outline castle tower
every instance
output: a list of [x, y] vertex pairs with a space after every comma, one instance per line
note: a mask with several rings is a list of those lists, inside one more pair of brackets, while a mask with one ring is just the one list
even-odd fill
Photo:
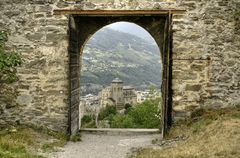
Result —
[[113, 80], [111, 84], [111, 97], [115, 102], [115, 103], [117, 110], [121, 110], [124, 109], [124, 105], [123, 90], [123, 81], [121, 81], [121, 80], [117, 78]]

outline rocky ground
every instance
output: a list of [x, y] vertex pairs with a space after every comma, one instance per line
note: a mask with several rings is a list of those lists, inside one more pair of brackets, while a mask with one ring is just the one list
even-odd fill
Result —
[[115, 135], [105, 135], [87, 134], [83, 134], [82, 137], [82, 141], [80, 142], [70, 142], [63, 148], [59, 152], [55, 153], [50, 157], [55, 158], [124, 158], [128, 157], [128, 156], [134, 148], [148, 147], [152, 146], [152, 142], [158, 138], [160, 138], [160, 134], [144, 135], [131, 136]]

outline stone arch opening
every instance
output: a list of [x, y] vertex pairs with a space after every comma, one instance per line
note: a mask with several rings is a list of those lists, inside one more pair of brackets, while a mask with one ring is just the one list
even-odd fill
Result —
[[84, 45], [89, 38], [98, 30], [104, 26], [115, 22], [124, 21], [131, 22], [136, 24], [140, 26], [150, 33], [155, 40], [157, 44], [160, 49], [163, 66], [162, 92], [162, 127], [161, 129], [163, 137], [171, 125], [172, 120], [171, 89], [171, 50], [172, 52], [171, 21], [172, 15], [170, 11], [168, 12], [155, 12], [149, 13], [148, 11], [139, 13], [130, 12], [124, 11], [126, 12], [111, 12], [100, 14], [89, 10], [89, 14], [73, 14], [69, 16], [69, 45], [68, 49], [69, 55], [69, 75], [70, 87], [69, 91], [70, 96], [69, 111], [69, 124], [68, 131], [69, 135], [73, 135], [78, 132], [79, 128], [79, 114], [80, 86], [79, 77], [80, 79], [81, 60], [82, 54], [78, 52], [83, 52]]
[[[140, 83], [142, 77], [150, 72], [154, 71], [153, 75], [148, 75], [148, 80], [144, 83], [149, 87], [151, 84], [156, 86], [155, 92], [159, 92], [161, 86], [162, 66], [161, 52], [155, 40], [149, 32], [142, 27], [132, 22], [118, 21], [113, 23], [109, 24], [103, 26], [92, 34], [90, 34], [84, 43], [80, 52], [80, 87], [81, 89], [80, 94], [81, 98], [80, 101], [79, 114], [80, 112], [79, 126], [81, 129], [81, 117], [85, 115], [95, 115], [97, 110], [98, 111], [106, 106], [103, 106], [107, 104], [115, 105], [118, 111], [124, 109], [124, 105], [128, 104], [132, 104], [134, 105], [141, 102], [133, 93], [137, 92], [135, 88], [139, 88], [140, 85], [132, 82], [129, 79], [117, 74], [108, 74], [110, 70], [106, 70], [100, 69], [102, 64], [105, 64], [105, 60], [100, 59], [102, 58], [92, 54], [99, 54], [98, 51], [102, 52], [102, 54], [108, 53], [111, 57], [111, 54], [127, 56], [127, 54], [133, 54], [138, 60], [139, 56], [134, 53], [142, 54], [143, 52], [146, 56], [151, 58], [151, 66], [149, 64], [147, 67], [148, 71], [146, 71], [146, 65], [142, 65], [134, 70], [139, 73], [132, 76], [133, 78], [138, 77], [135, 81], [139, 80]], [[102, 98], [106, 98], [105, 95], [113, 95], [112, 97], [117, 103], [112, 103], [111, 100], [103, 99], [101, 102], [101, 97], [97, 98], [98, 94], [96, 91], [102, 92], [102, 89], [95, 90], [87, 90], [92, 84], [98, 84], [102, 85], [106, 83], [97, 82], [92, 78], [88, 76], [93, 71], [98, 74], [98, 78], [106, 81], [106, 76], [108, 76], [107, 81], [108, 85], [104, 86], [110, 86], [113, 80], [117, 78], [124, 81], [120, 88], [122, 93], [115, 97], [113, 88], [111, 94], [105, 89], [107, 91]], [[128, 51], [126, 47], [123, 48], [125, 49], [124, 53], [115, 48], [119, 47], [116, 44], [119, 38], [123, 45], [127, 47], [126, 43], [131, 44], [131, 50], [134, 50], [134, 52]], [[133, 39], [139, 39], [138, 45], [134, 45], [134, 43], [130, 37], [128, 39], [129, 35], [137, 37]], [[134, 62], [130, 63], [132, 61], [126, 59], [125, 66], [126, 68], [128, 64], [139, 64]], [[115, 60], [108, 57], [106, 58], [110, 60], [106, 63], [111, 63]], [[96, 101], [89, 102], [89, 98], [92, 100], [99, 99], [98, 106]], [[93, 60], [100, 62], [101, 63], [95, 63], [90, 61], [89, 56]], [[130, 86], [125, 86], [133, 84], [134, 89], [132, 91]], [[91, 70], [87, 69], [86, 65], [90, 66], [89, 65], [90, 62]], [[160, 128], [160, 121], [157, 128]], [[104, 71], [104, 75], [99, 71]], [[91, 69], [99, 70], [98, 72]], [[99, 41], [95, 41], [97, 37]], [[150, 57], [154, 55], [154, 59]], [[129, 30], [130, 28], [131, 32], [125, 30]], [[111, 45], [107, 44], [111, 42]], [[90, 106], [90, 102], [93, 106]], [[130, 81], [130, 82], [124, 82], [126, 81]], [[140, 70], [142, 67], [142, 71]], [[111, 71], [115, 71], [114, 69]], [[120, 102], [117, 100], [121, 100]]]

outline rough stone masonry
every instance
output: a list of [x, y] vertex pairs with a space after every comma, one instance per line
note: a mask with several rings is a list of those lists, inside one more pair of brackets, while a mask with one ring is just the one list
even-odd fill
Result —
[[203, 107], [210, 107], [219, 108], [229, 106], [233, 106], [240, 102], [240, 12], [240, 0], [234, 0], [140, 0], [75, 0], [0, 0], [0, 30], [7, 31], [9, 35], [8, 47], [19, 52], [24, 60], [24, 63], [18, 70], [19, 81], [9, 86], [1, 85], [0, 94], [0, 125], [17, 122], [20, 123], [29, 123], [43, 126], [57, 130], [66, 131], [68, 124], [69, 93], [68, 60], [68, 16], [62, 15], [53, 15], [53, 9], [80, 9], [87, 10], [91, 9], [112, 10], [135, 10], [148, 9], [152, 10], [165, 9], [187, 9], [186, 13], [182, 16], [173, 16], [173, 60], [172, 73], [173, 77], [172, 81], [173, 97], [173, 113], [175, 117], [184, 116], [188, 116], [191, 111]]

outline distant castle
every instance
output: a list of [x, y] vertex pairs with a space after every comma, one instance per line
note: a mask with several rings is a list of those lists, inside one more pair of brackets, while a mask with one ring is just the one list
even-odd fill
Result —
[[123, 81], [117, 78], [111, 82], [111, 86], [109, 86], [105, 88], [99, 93], [100, 103], [100, 107], [102, 108], [106, 106], [107, 105], [115, 105], [117, 109], [118, 110], [122, 110], [126, 104], [136, 104], [137, 102], [137, 96], [136, 92], [134, 88], [130, 86], [123, 86]]

